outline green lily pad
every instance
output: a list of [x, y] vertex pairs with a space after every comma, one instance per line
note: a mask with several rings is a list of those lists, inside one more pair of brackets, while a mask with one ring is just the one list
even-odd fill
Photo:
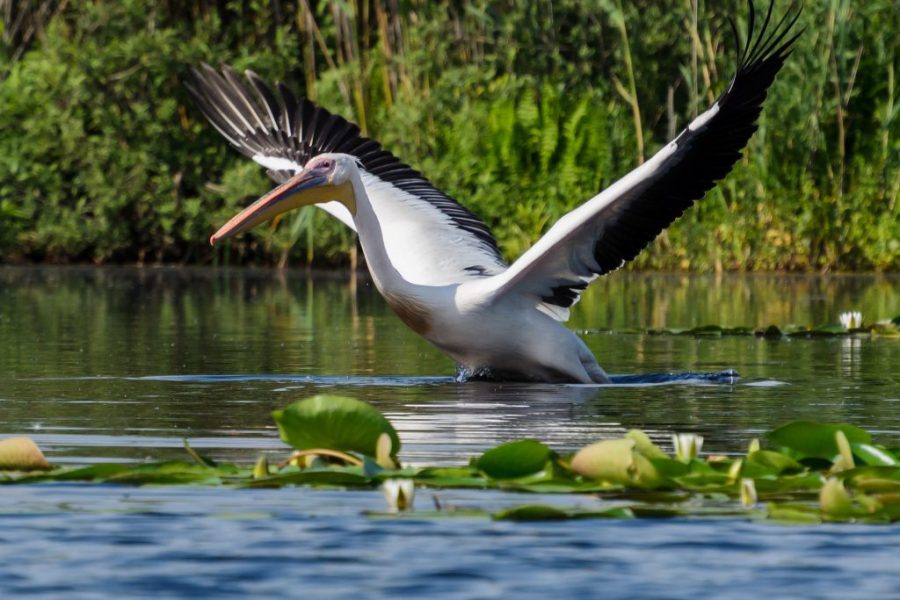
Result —
[[837, 336], [846, 334], [849, 330], [840, 324], [827, 324], [815, 328], [809, 332], [810, 335], [815, 336]]
[[721, 337], [723, 333], [722, 327], [717, 325], [706, 325], [691, 329], [682, 333], [685, 335], [689, 335], [707, 337]]
[[567, 512], [559, 508], [550, 505], [530, 504], [506, 509], [493, 514], [492, 517], [496, 520], [531, 521], [562, 520], [570, 518]]
[[[659, 474], [669, 478], [682, 476], [688, 474], [691, 470], [691, 464], [680, 461], [664, 455], [660, 458], [650, 457], [650, 461], [656, 469]], [[646, 457], [646, 453], [642, 452]]]
[[101, 480], [105, 482], [137, 485], [160, 484], [178, 484], [195, 483], [218, 484], [222, 482], [222, 478], [236, 474], [236, 468], [230, 467], [225, 469], [213, 468], [191, 462], [177, 460], [154, 463], [141, 464], [117, 473], [112, 473]]
[[465, 488], [482, 489], [490, 486], [490, 482], [483, 474], [473, 467], [427, 467], [420, 469], [411, 476], [417, 484], [435, 488]]
[[880, 466], [892, 466], [896, 465], [900, 462], [894, 454], [888, 450], [874, 445], [863, 443], [851, 443], [851, 448], [854, 456], [859, 458], [865, 465]]
[[900, 325], [889, 321], [885, 321], [874, 323], [868, 331], [874, 335], [885, 337], [900, 337]]
[[545, 445], [534, 440], [527, 439], [503, 444], [487, 451], [474, 463], [476, 467], [490, 477], [497, 479], [514, 479], [542, 471], [553, 452]]
[[759, 450], [748, 455], [744, 466], [748, 467], [753, 464], [762, 466], [772, 470], [775, 474], [799, 472], [803, 470], [803, 466], [798, 462], [790, 457], [778, 452], [767, 450]]
[[753, 335], [754, 332], [752, 328], [743, 326], [737, 326], [739, 327], [727, 328], [723, 328], [722, 333], [729, 336], [748, 336]]
[[626, 519], [635, 518], [629, 507], [616, 507], [603, 510], [563, 509], [550, 505], [530, 504], [513, 507], [493, 514], [492, 518], [496, 520], [527, 521], [540, 521], [595, 518], [611, 518]]
[[376, 456], [378, 440], [383, 432], [391, 438], [391, 456], [395, 458], [400, 448], [400, 440], [393, 426], [379, 411], [369, 404], [349, 397], [319, 395], [294, 403], [282, 410], [272, 412], [282, 440], [299, 450], [320, 448], [342, 451], [353, 451], [372, 457]]
[[217, 485], [251, 475], [251, 471], [231, 465], [223, 465], [213, 468], [191, 462], [177, 461], [136, 464], [113, 463], [109, 464], [98, 464], [77, 468], [58, 469], [47, 473], [16, 479], [15, 483], [31, 483], [53, 481], [78, 481], [127, 484], [133, 485], [162, 484], [168, 485], [197, 483]]
[[888, 479], [870, 478], [853, 480], [854, 488], [865, 493], [900, 493], [900, 481]]
[[775, 504], [773, 503], [768, 505], [768, 518], [778, 521], [795, 524], [804, 524], [821, 523], [820, 509], [804, 505], [792, 504]]
[[288, 485], [300, 485], [346, 487], [368, 487], [374, 484], [370, 478], [361, 473], [347, 470], [328, 469], [308, 470], [291, 472], [245, 482], [244, 487], [259, 488], [276, 488]]
[[869, 433], [857, 427], [847, 424], [825, 424], [802, 421], [795, 421], [776, 429], [768, 434], [770, 440], [799, 454], [800, 457], [811, 457], [832, 459], [840, 452], [834, 437], [837, 431], [842, 431], [849, 442], [854, 443], [871, 444], [871, 437]]
[[825, 478], [819, 473], [802, 473], [795, 475], [785, 475], [774, 477], [766, 477], [754, 479], [755, 486], [758, 494], [769, 496], [777, 495], [804, 494], [821, 489]]
[[868, 480], [874, 480], [894, 481], [900, 483], [900, 466], [862, 466], [844, 471], [840, 474], [846, 483], [852, 487], [858, 488], [862, 488]]

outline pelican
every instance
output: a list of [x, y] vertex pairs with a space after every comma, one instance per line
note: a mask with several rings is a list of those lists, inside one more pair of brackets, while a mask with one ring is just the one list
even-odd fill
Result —
[[791, 33], [801, 11], [793, 8], [774, 20], [772, 0], [758, 30], [753, 2], [749, 0], [748, 32], [731, 83], [712, 105], [650, 159], [560, 219], [510, 266], [506, 264], [488, 227], [480, 219], [372, 139], [362, 136], [358, 127], [278, 85], [277, 94], [252, 71], [246, 72], [246, 82], [227, 65], [218, 71], [205, 64], [193, 69], [188, 87], [203, 114], [233, 147], [265, 168], [278, 185], [227, 222], [209, 240], [214, 244], [300, 206], [316, 205], [355, 230], [375, 286], [403, 323], [459, 363], [461, 378], [578, 383], [606, 383], [610, 380], [584, 342], [563, 324], [588, 283], [625, 265], [731, 170], [754, 131], [767, 93], [800, 33]]

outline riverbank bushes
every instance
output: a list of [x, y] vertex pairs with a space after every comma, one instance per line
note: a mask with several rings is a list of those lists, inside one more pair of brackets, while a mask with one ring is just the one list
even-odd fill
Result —
[[[740, 31], [746, 31], [747, 8], [741, 0], [705, 5], [692, 0], [636, 1], [449, 2], [358, 0], [348, 2], [212, 0], [192, 2], [0, 1], [0, 260], [126, 262], [347, 264], [355, 246], [354, 237], [326, 215], [311, 210], [299, 212], [214, 250], [205, 243], [210, 233], [270, 185], [257, 167], [233, 152], [192, 105], [182, 83], [189, 65], [204, 61], [254, 69], [267, 80], [280, 80], [349, 118], [486, 219], [510, 258], [528, 246], [557, 218], [647, 158], [715, 98], [727, 83], [736, 61], [733, 41], [721, 15], [736, 15]], [[636, 268], [846, 270], [900, 268], [900, 124], [896, 85], [900, 18], [890, 1], [807, 3], [800, 25], [807, 29], [769, 96], [759, 130], [734, 172], [635, 261]]]

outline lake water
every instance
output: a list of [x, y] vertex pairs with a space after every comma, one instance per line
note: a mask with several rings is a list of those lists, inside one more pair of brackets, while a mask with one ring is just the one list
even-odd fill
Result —
[[[392, 419], [403, 441], [401, 461], [414, 464], [458, 464], [502, 441], [531, 436], [563, 452], [640, 427], [666, 447], [671, 432], [698, 432], [706, 437], [704, 451], [734, 452], [768, 429], [794, 419], [849, 422], [871, 430], [878, 441], [900, 446], [900, 339], [764, 339], [749, 337], [700, 338], [622, 333], [633, 328], [835, 323], [841, 310], [861, 310], [867, 321], [900, 315], [900, 277], [705, 276], [616, 274], [595, 283], [574, 311], [571, 321], [608, 372], [623, 374], [736, 369], [743, 377], [732, 385], [592, 386], [453, 383], [454, 364], [401, 325], [364, 278], [257, 270], [33, 268], [0, 268], [0, 436], [30, 434], [56, 465], [183, 458], [182, 439], [214, 459], [251, 463], [259, 454], [285, 455], [269, 414], [292, 401], [326, 391], [370, 401]], [[453, 598], [594, 597], [897, 597], [900, 593], [900, 527], [839, 525], [801, 527], [728, 519], [497, 523], [478, 519], [372, 518], [362, 513], [385, 508], [379, 491], [255, 490], [47, 484], [0, 487], [0, 596], [87, 598], [283, 595], [378, 598], [434, 595]], [[489, 509], [535, 501], [593, 506], [595, 497], [538, 497], [494, 492], [457, 490], [436, 493], [443, 504]], [[421, 492], [416, 507], [431, 509], [432, 493]]]

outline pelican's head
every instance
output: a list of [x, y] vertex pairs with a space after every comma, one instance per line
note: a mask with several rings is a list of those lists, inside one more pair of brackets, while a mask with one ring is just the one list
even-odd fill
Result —
[[333, 201], [338, 201], [345, 205], [352, 215], [356, 215], [356, 201], [352, 184], [352, 178], [354, 174], [358, 175], [357, 159], [349, 154], [321, 154], [311, 159], [299, 173], [266, 194], [232, 218], [209, 239], [213, 245], [218, 241], [245, 231], [280, 214], [298, 207]]

